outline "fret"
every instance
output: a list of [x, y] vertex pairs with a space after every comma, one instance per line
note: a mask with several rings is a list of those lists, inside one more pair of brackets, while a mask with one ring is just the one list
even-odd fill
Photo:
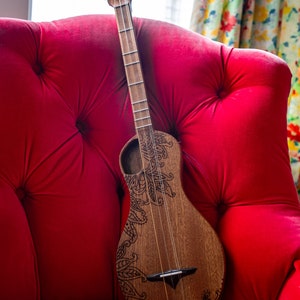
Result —
[[138, 64], [140, 63], [139, 59], [138, 61], [134, 61], [129, 63], [125, 63], [124, 65], [125, 67], [133, 65]]
[[152, 127], [152, 124], [150, 123], [148, 124], [141, 125], [139, 126], [135, 126], [135, 127], [137, 130], [140, 129], [148, 127]]
[[140, 81], [135, 82], [131, 83], [128, 83], [128, 87], [135, 86], [133, 85], [138, 85], [144, 83], [144, 81], [142, 80]]
[[129, 28], [125, 28], [118, 31], [120, 33], [121, 33], [133, 30], [133, 27], [127, 27]]
[[150, 115], [147, 116], [139, 118], [136, 118], [134, 121], [136, 122], [141, 121], [146, 119], [150, 119]]
[[134, 50], [132, 51], [127, 52], [121, 54], [124, 56], [126, 56], [131, 54], [136, 53], [139, 51], [137, 50]]
[[135, 110], [132, 112], [137, 113], [138, 113], [149, 110], [148, 106], [147, 108], [139, 109], [140, 110]]
[[132, 105], [133, 104], [138, 104], [149, 101], [146, 99], [148, 98], [145, 98], [137, 101], [133, 101]]
[[112, 6], [115, 8], [113, 9], [121, 8], [128, 5], [128, 3], [125, 3], [116, 5]]

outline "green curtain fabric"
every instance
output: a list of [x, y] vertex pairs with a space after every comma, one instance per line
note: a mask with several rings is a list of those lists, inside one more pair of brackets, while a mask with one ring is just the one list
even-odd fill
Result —
[[299, 178], [300, 164], [300, 0], [195, 0], [193, 10], [191, 21], [191, 29], [212, 39], [233, 47], [262, 49], [277, 55], [286, 61], [290, 68], [292, 73], [292, 87], [289, 99], [287, 131], [288, 129], [288, 141], [292, 170], [295, 183], [300, 194], [300, 182]]

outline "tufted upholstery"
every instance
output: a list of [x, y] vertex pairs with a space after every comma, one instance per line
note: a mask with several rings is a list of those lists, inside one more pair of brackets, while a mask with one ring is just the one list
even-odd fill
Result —
[[[0, 300], [68, 300], [119, 299], [114, 270], [115, 253], [121, 227], [128, 210], [128, 195], [118, 163], [119, 153], [126, 141], [134, 135], [134, 130], [114, 16], [83, 16], [47, 23], [37, 23], [12, 19], [0, 19], [0, 244]], [[138, 40], [154, 127], [173, 134], [180, 143], [183, 159], [182, 179], [187, 196], [217, 231], [225, 248], [227, 268], [224, 295], [225, 300], [248, 300], [299, 299], [300, 265], [300, 210], [291, 175], [286, 140], [286, 110], [290, 81], [290, 73], [285, 63], [277, 57], [261, 51], [232, 49], [169, 24], [151, 20], [135, 19]]]

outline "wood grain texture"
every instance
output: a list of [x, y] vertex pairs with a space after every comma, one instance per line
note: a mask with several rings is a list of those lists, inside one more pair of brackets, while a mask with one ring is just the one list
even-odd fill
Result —
[[[223, 249], [215, 232], [208, 223], [189, 201], [183, 191], [180, 178], [180, 165], [181, 157], [178, 143], [173, 137], [163, 132], [155, 131], [154, 135], [155, 149], [150, 150], [152, 154], [147, 153], [145, 158], [139, 156], [139, 151], [144, 155], [150, 145], [144, 145], [142, 140], [140, 148], [136, 136], [125, 145], [120, 157], [121, 165], [131, 195], [131, 206], [127, 222], [119, 243], [117, 258], [117, 273], [121, 287], [126, 299], [219, 299], [223, 285], [224, 271], [224, 262]], [[193, 274], [182, 278], [175, 289], [164, 282], [151, 282], [146, 279], [148, 275], [195, 266], [198, 270]], [[140, 166], [143, 159], [145, 166]], [[137, 173], [127, 173], [133, 171]]]

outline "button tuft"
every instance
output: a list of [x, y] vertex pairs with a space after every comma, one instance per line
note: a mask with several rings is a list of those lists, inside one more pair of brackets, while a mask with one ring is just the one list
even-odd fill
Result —
[[76, 125], [76, 126], [78, 130], [82, 135], [86, 134], [87, 130], [87, 124], [84, 122], [80, 120], [77, 120]]
[[42, 65], [38, 60], [33, 66], [33, 68], [34, 72], [38, 75], [40, 75], [44, 73], [44, 69]]
[[20, 187], [16, 189], [16, 194], [18, 198], [20, 201], [20, 202], [24, 203], [27, 197], [28, 197], [28, 193], [26, 189], [24, 187]]

